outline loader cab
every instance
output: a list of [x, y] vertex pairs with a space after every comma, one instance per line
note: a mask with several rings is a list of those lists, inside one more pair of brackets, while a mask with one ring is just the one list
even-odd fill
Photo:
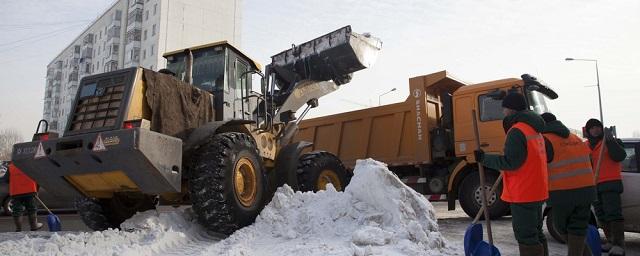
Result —
[[[258, 93], [253, 92], [251, 75], [252, 71], [261, 73], [261, 66], [226, 41], [208, 44], [170, 52], [164, 55], [167, 61], [167, 68], [179, 79], [186, 82], [190, 81], [191, 84], [214, 95], [214, 102], [215, 120], [220, 121], [234, 119], [252, 119], [252, 113], [257, 104], [255, 98], [250, 96]], [[191, 77], [188, 75], [191, 58]]]

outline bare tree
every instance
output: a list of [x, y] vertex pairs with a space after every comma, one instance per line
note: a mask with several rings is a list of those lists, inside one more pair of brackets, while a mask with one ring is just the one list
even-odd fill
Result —
[[17, 130], [13, 129], [5, 129], [0, 131], [0, 160], [10, 160], [13, 147], [14, 144], [19, 143], [24, 141], [24, 139]]

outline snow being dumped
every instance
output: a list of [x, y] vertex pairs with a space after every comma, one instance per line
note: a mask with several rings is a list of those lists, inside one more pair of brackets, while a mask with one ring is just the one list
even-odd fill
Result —
[[159, 254], [196, 255], [414, 255], [462, 255], [461, 249], [449, 246], [438, 230], [434, 209], [424, 197], [405, 185], [380, 162], [369, 159], [358, 161], [350, 183], [342, 193], [330, 186], [322, 192], [295, 192], [288, 186], [279, 188], [272, 200], [263, 210], [254, 224], [237, 231], [222, 241], [206, 234], [202, 227], [196, 224], [193, 214], [190, 210], [161, 213], [154, 211], [139, 213], [120, 226], [125, 231], [111, 230], [100, 232], [54, 234], [48, 237], [26, 237], [0, 243], [0, 255], [56, 254], [75, 255], [155, 255]]

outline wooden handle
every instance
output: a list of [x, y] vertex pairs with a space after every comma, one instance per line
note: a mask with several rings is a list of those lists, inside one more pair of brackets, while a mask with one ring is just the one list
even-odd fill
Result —
[[[485, 187], [485, 176], [484, 167], [480, 161], [476, 159], [478, 165], [480, 180], [481, 197], [482, 201], [482, 206], [480, 210], [483, 210], [487, 229], [488, 240], [490, 245], [493, 245], [493, 241], [491, 225], [489, 212], [488, 207], [488, 202], [487, 195]], [[480, 143], [480, 138], [475, 109], [471, 111], [476, 144], [476, 150], [481, 150]]]

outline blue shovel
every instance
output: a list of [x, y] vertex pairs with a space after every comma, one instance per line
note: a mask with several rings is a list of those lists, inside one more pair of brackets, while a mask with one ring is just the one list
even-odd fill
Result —
[[589, 225], [588, 227], [586, 241], [587, 244], [591, 250], [593, 255], [600, 255], [600, 254], [602, 250], [601, 245], [600, 234], [597, 228], [593, 225]]
[[50, 232], [54, 232], [61, 231], [61, 224], [59, 218], [54, 214], [51, 211], [43, 202], [37, 195], [35, 197], [40, 203], [49, 213], [47, 217], [47, 222], [49, 229]]

